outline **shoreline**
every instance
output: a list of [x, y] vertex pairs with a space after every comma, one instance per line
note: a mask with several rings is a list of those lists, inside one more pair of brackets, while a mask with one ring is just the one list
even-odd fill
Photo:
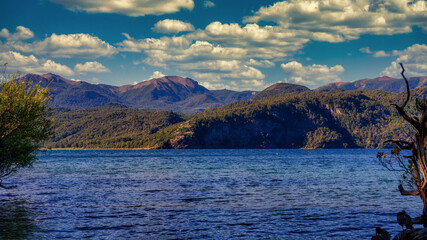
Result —
[[[388, 148], [218, 148], [218, 149], [214, 148], [179, 148], [175, 149], [171, 148], [173, 149], [164, 149], [163, 150], [221, 150], [220, 149], [235, 150], [243, 149], [250, 150], [266, 150], [270, 149], [277, 150], [283, 149], [308, 150], [327, 150], [327, 149], [331, 150], [333, 149], [340, 150], [349, 149], [347, 150], [366, 149], [390, 149]], [[51, 151], [66, 150], [161, 150], [162, 149], [152, 148], [41, 148], [40, 151], [46, 151], [53, 150]]]
[[66, 150], [152, 150], [152, 148], [43, 148], [39, 150], [42, 151], [46, 151], [53, 150], [51, 151]]

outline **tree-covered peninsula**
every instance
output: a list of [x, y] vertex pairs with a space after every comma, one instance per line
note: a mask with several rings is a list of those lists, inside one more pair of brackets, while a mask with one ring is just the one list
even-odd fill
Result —
[[[55, 113], [56, 120], [62, 123], [54, 140], [46, 144], [47, 147], [64, 148], [371, 148], [384, 147], [383, 139], [402, 137], [409, 130], [395, 112], [390, 104], [405, 100], [405, 93], [398, 94], [381, 91], [344, 91], [335, 89], [328, 91], [305, 91], [272, 96], [248, 101], [239, 101], [217, 108], [209, 109], [193, 115], [183, 115], [168, 111], [150, 111], [124, 107], [117, 105], [78, 110], [66, 109], [58, 109]], [[414, 98], [424, 96], [427, 88], [412, 89], [413, 97], [408, 105], [407, 111], [415, 111]]]

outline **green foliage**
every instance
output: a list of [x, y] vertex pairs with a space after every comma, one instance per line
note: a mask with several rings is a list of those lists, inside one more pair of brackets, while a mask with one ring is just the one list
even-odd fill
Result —
[[1, 91], [0, 94], [0, 179], [21, 168], [30, 166], [37, 159], [36, 155], [43, 142], [49, 139], [53, 133], [55, 123], [51, 117], [52, 109], [47, 106], [48, 102], [51, 100], [48, 89], [32, 82], [17, 82], [17, 75], [13, 75], [10, 80], [1, 83], [0, 87]]
[[[319, 92], [311, 91], [283, 95], [256, 101], [238, 101], [222, 107], [209, 109], [189, 116], [179, 115], [170, 111], [159, 111], [135, 109], [116, 104], [102, 107], [83, 109], [56, 109], [54, 116], [61, 125], [56, 130], [56, 137], [44, 146], [55, 148], [340, 148], [344, 147], [353, 148], [378, 148], [392, 146], [381, 143], [386, 139], [408, 136], [408, 132], [412, 131], [395, 112], [391, 103], [399, 103], [405, 101], [405, 94], [394, 94], [381, 91], [325, 91]], [[416, 112], [414, 97], [406, 108], [409, 113]]]
[[320, 127], [314, 131], [310, 132], [307, 133], [306, 144], [303, 148], [327, 148], [331, 143], [334, 147], [335, 146], [341, 141], [342, 141], [342, 136], [338, 132], [330, 130], [329, 128], [325, 127]]
[[171, 148], [172, 147], [170, 143], [171, 136], [176, 132], [179, 127], [180, 124], [174, 124], [176, 125], [169, 126], [160, 130], [156, 133], [155, 134], [147, 135], [144, 139], [143, 137], [142, 146], [140, 147], [146, 148], [167, 149]]
[[302, 92], [306, 91], [310, 91], [310, 89], [304, 86], [286, 83], [277, 83], [273, 85], [260, 92], [250, 99], [254, 101], [259, 101], [273, 98], [282, 97], [284, 96]]
[[[306, 92], [286, 95], [278, 97], [255, 101], [240, 101], [218, 108], [211, 109], [195, 114], [185, 127], [171, 126], [167, 130], [158, 132], [143, 139], [146, 147], [156, 147], [160, 146], [175, 148], [185, 147], [194, 148], [338, 148], [347, 147], [351, 148], [360, 147], [366, 148], [389, 147], [381, 143], [386, 139], [405, 136], [411, 129], [402, 125], [402, 119], [398, 117], [390, 103], [403, 102], [405, 94], [393, 94], [381, 91], [365, 91], [357, 90], [352, 91]], [[414, 107], [409, 107], [409, 112], [414, 111]], [[411, 106], [415, 105], [412, 98]]]
[[46, 143], [44, 147], [53, 148], [140, 148], [144, 147], [142, 140], [143, 137], [156, 132], [161, 129], [173, 124], [183, 121], [182, 116], [170, 111], [164, 111], [144, 110], [132, 108], [117, 104], [110, 104], [105, 106], [85, 109], [73, 109], [67, 108], [57, 109], [54, 113], [55, 120], [62, 124], [55, 129], [56, 134], [52, 141]]

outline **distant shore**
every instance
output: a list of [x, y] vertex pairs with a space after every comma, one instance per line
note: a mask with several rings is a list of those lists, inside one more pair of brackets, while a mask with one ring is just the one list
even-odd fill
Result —
[[51, 150], [55, 151], [60, 150], [150, 150], [153, 148], [42, 148], [41, 151], [46, 151]]
[[[41, 151], [46, 151], [51, 150], [55, 151], [60, 150], [159, 150], [156, 148], [42, 148]], [[230, 149], [228, 150], [236, 149], [234, 150], [243, 149], [251, 149], [249, 150], [258, 149], [262, 150], [271, 149], [290, 149], [297, 150], [295, 149], [304, 150], [312, 150], [333, 149], [383, 149], [389, 149], [387, 148], [221, 148], [224, 149]], [[192, 150], [219, 150], [220, 148], [216, 149], [216, 148], [172, 148], [169, 150], [181, 150], [185, 149]]]

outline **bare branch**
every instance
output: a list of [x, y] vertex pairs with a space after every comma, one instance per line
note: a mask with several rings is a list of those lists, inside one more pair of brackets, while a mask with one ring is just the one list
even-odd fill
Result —
[[406, 100], [402, 106], [401, 107], [403, 110], [409, 101], [410, 97], [410, 91], [409, 82], [405, 76], [404, 74], [405, 70], [405, 68], [404, 68], [402, 63], [399, 63], [402, 69], [402, 70], [401, 74], [405, 81], [407, 89], [407, 96]]
[[[398, 139], [389, 139], [383, 142], [384, 143], [388, 143], [390, 142], [395, 144], [400, 148], [398, 149], [406, 150], [410, 150], [414, 148], [416, 146], [413, 143], [406, 141]], [[403, 146], [403, 144], [406, 145], [408, 146]]]
[[410, 91], [409, 82], [405, 75], [404, 74], [405, 70], [402, 63], [400, 63], [402, 70], [401, 75], [402, 75], [406, 85], [407, 93], [406, 99], [402, 106], [398, 106], [397, 104], [392, 104], [396, 109], [401, 116], [408, 122], [412, 125], [419, 131], [421, 131], [422, 130], [418, 120], [419, 119], [415, 117], [413, 118], [409, 117], [404, 110], [404, 109], [409, 101], [410, 99]]
[[[408, 116], [405, 111], [401, 107], [396, 104], [392, 104], [396, 109], [401, 116], [408, 122], [412, 125], [419, 131], [421, 131], [419, 124], [416, 120]], [[406, 103], [405, 104], [406, 106]]]
[[413, 146], [414, 144], [410, 142], [404, 140], [398, 139], [389, 139], [385, 141], [384, 142], [384, 143], [393, 142], [391, 143], [405, 144]]
[[[394, 158], [395, 161], [392, 161], [387, 158], [386, 155], [381, 156], [383, 157], [378, 157], [379, 161], [383, 167], [390, 171], [403, 172], [407, 171], [408, 169], [408, 167], [403, 163], [399, 157]], [[397, 165], [396, 167], [396, 163], [397, 161]]]

